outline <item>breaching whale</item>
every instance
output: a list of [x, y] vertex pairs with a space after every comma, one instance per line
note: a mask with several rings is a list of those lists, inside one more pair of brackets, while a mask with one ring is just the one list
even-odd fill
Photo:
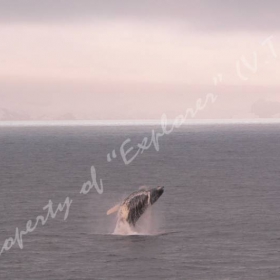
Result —
[[164, 187], [159, 187], [148, 190], [141, 190], [134, 192], [124, 199], [122, 203], [117, 205], [113, 207], [107, 211], [107, 215], [111, 214], [118, 211], [118, 222], [127, 222], [131, 226], [135, 227], [136, 223], [149, 206], [154, 204], [164, 192]]

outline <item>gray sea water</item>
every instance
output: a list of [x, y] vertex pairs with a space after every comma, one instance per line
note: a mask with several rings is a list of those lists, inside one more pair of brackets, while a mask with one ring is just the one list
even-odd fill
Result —
[[[49, 217], [44, 226], [39, 222], [34, 231], [23, 236], [23, 249], [16, 244], [0, 255], [0, 279], [38, 279], [42, 280], [63, 279], [168, 279], [231, 280], [236, 279], [257, 280], [280, 279], [280, 124], [227, 125], [204, 125], [184, 126], [159, 139], [159, 152], [152, 147], [137, 156], [130, 164], [126, 165], [120, 154], [120, 148], [123, 142], [129, 138], [124, 150], [134, 147], [127, 155], [130, 159], [137, 150], [137, 145], [146, 137], [150, 139], [152, 130], [161, 131], [158, 126], [78, 127], [1, 127], [0, 133], [0, 249], [7, 238], [15, 236], [16, 229], [25, 230], [27, 221], [31, 219], [34, 225], [37, 216], [47, 216], [47, 211], [43, 209], [51, 199], [54, 209], [68, 197], [72, 200], [68, 217], [64, 222], [65, 210], [57, 213], [55, 218]], [[106, 211], [126, 196], [144, 185], [151, 187], [165, 186], [165, 192], [152, 209], [152, 225], [155, 235], [112, 236], [115, 224], [115, 216], [106, 216]], [[88, 194], [80, 194], [83, 184], [91, 179], [90, 167], [95, 166], [98, 184], [103, 179], [103, 193], [99, 194], [93, 187]], [[111, 161], [107, 161], [107, 154], [115, 149], [116, 159], [110, 153]]]

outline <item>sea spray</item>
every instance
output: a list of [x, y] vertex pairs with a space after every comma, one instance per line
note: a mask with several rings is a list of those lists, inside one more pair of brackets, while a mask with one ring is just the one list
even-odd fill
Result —
[[158, 227], [159, 221], [158, 222], [159, 217], [155, 208], [156, 207], [150, 206], [146, 211], [141, 217], [135, 226], [135, 227], [132, 226], [124, 220], [118, 217], [116, 225], [113, 234], [118, 235], [154, 235], [158, 233], [159, 231]]

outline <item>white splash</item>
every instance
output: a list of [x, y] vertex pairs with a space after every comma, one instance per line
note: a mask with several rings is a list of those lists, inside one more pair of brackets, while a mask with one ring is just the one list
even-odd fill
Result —
[[113, 234], [118, 235], [154, 235], [158, 233], [158, 223], [155, 211], [153, 206], [149, 206], [147, 210], [145, 212], [140, 218], [137, 222], [135, 227], [134, 227], [128, 223], [123, 219], [118, 218], [115, 229], [113, 233]]

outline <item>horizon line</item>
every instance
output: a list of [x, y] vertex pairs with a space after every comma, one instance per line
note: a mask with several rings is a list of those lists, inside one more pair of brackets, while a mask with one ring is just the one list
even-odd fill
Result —
[[[22, 126], [130, 126], [161, 125], [161, 119], [153, 119], [151, 120], [62, 120], [32, 121], [0, 121], [0, 127], [6, 127], [15, 126], [13, 127]], [[280, 123], [280, 118], [258, 118], [254, 119], [191, 119], [187, 120], [180, 125], [198, 125], [231, 124], [269, 124]], [[174, 123], [175, 119], [167, 120], [167, 124], [170, 125]]]

